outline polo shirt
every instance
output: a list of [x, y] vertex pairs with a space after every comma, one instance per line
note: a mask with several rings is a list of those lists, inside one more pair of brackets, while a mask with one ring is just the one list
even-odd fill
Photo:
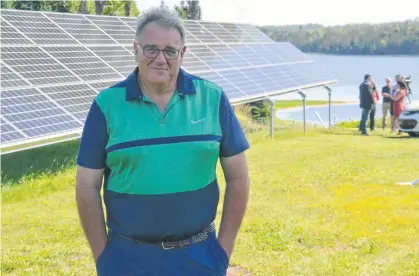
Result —
[[106, 208], [106, 224], [111, 231], [124, 235], [148, 241], [177, 240], [195, 234], [208, 225], [215, 219], [219, 197], [219, 188], [216, 175], [216, 167], [219, 157], [229, 157], [247, 150], [249, 145], [231, 105], [221, 87], [211, 82], [190, 74], [180, 69], [175, 92], [164, 112], [160, 112], [159, 107], [143, 94], [137, 80], [138, 67], [126, 79], [100, 92], [94, 99], [87, 116], [83, 130], [77, 160], [78, 165], [93, 169], [104, 169], [104, 201]]
[[[382, 89], [382, 94], [386, 93], [390, 94], [392, 93], [391, 88], [390, 88], [386, 85], [387, 86], [383, 86]], [[389, 103], [391, 102], [391, 98], [385, 97], [383, 97], [383, 103]]]

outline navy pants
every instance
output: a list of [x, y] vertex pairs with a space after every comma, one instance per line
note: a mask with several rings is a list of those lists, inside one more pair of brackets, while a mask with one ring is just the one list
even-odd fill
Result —
[[217, 240], [214, 230], [205, 241], [193, 244], [182, 248], [164, 249], [160, 245], [137, 243], [116, 235], [110, 234], [108, 243], [96, 262], [96, 268], [99, 276], [151, 276], [155, 275], [164, 276], [192, 275], [207, 276], [225, 276], [228, 268], [229, 262], [228, 256]]
[[366, 134], [367, 133], [366, 126], [368, 118], [370, 117], [371, 109], [365, 108], [362, 109], [362, 114], [361, 118], [360, 127], [359, 127], [361, 132], [364, 134]]

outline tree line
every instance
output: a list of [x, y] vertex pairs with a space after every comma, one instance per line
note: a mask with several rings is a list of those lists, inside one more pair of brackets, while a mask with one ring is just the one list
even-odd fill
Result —
[[139, 16], [139, 11], [136, 6], [134, 0], [95, 0], [97, 1], [86, 0], [16, 0], [10, 1], [1, 1], [1, 8], [8, 8], [12, 9], [36, 11], [58, 12], [69, 13], [89, 14], [104, 15], [127, 16]]
[[305, 52], [332, 54], [351, 55], [419, 55], [419, 17], [415, 19], [397, 22], [374, 24], [351, 24], [336, 26], [327, 26], [316, 24], [296, 25], [274, 26], [259, 26], [259, 29], [270, 37], [275, 41], [289, 41], [300, 49]]
[[[9, 1], [1, 1], [1, 9], [11, 9], [37, 11], [72, 13], [104, 15], [125, 16], [132, 16], [136, 17], [141, 13], [136, 6], [134, 0], [13, 0]], [[183, 19], [191, 19], [200, 20], [202, 17], [202, 10], [198, 1], [194, 0], [186, 0], [188, 1], [181, 0], [178, 5], [173, 7]], [[160, 0], [160, 6], [163, 7], [170, 8], [166, 5], [164, 0]]]

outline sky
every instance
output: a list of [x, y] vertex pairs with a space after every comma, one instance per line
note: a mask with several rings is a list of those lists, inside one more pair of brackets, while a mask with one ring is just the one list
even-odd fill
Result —
[[[289, 1], [271, 0], [199, 0], [203, 11], [203, 20], [209, 21], [243, 23], [250, 23], [256, 25], [278, 25], [299, 24], [316, 23], [326, 25], [339, 25], [351, 23], [377, 23], [412, 19], [419, 16], [419, 0], [413, 0], [390, 1], [386, 0], [352, 0], [348, 1], [332, 0], [291, 0]], [[140, 11], [160, 4], [160, 0], [136, 0]], [[165, 0], [166, 5], [172, 7], [180, 2], [180, 0]], [[400, 6], [396, 11], [396, 3]]]

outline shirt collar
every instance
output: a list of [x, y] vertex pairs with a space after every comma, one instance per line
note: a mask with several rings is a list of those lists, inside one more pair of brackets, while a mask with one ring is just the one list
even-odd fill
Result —
[[[142, 100], [144, 95], [137, 81], [139, 68], [138, 67], [127, 77], [126, 82], [127, 82], [126, 89], [126, 100], [128, 101], [136, 99]], [[191, 76], [180, 67], [177, 82], [177, 91], [181, 99], [186, 95], [195, 94], [196, 92]]]

